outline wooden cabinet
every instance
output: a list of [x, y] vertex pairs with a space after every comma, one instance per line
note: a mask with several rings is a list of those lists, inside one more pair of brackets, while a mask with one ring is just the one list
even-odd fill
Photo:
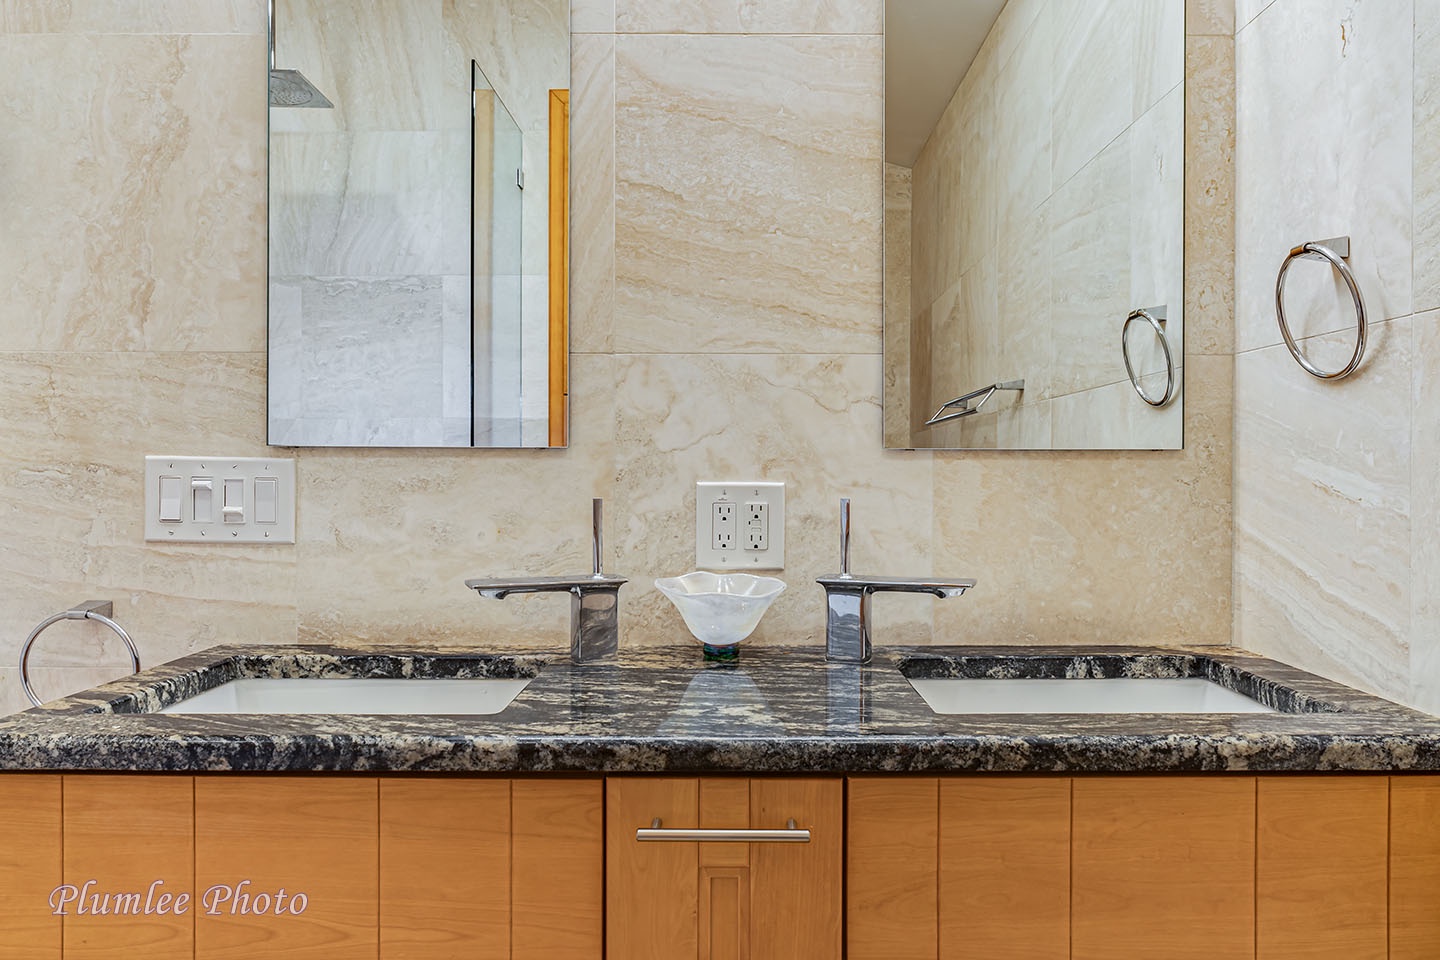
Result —
[[[1256, 883], [1257, 887], [1256, 958], [1264, 960], [1384, 960], [1388, 952], [1388, 861], [1389, 781], [1386, 777], [1348, 776], [1276, 777], [1258, 779]], [[1440, 956], [1440, 942], [1431, 942], [1425, 956]]]
[[[726, 779], [612, 778], [607, 782], [606, 879], [608, 920], [606, 957], [611, 960], [830, 960], [842, 954], [843, 786], [839, 778], [789, 779]], [[793, 819], [796, 828], [810, 829], [810, 842], [756, 842], [638, 841], [636, 830], [651, 827], [658, 819], [662, 830], [784, 830]]]
[[851, 960], [892, 960], [897, 957], [1049, 960], [1069, 957], [1070, 921], [1070, 780], [995, 776], [963, 778], [853, 778], [849, 781], [847, 938]]
[[[0, 850], [0, 956], [7, 960], [94, 960], [132, 954], [165, 960], [684, 960], [836, 960], [845, 949], [850, 960], [1328, 960], [1436, 960], [1440, 944], [1440, 776], [997, 776], [794, 778], [283, 776], [273, 775], [11, 774], [0, 778], [8, 831]], [[810, 843], [636, 840], [658, 818], [662, 830], [811, 830]], [[189, 894], [187, 910], [135, 910], [166, 895]], [[68, 885], [75, 892], [63, 917], [51, 904]]]

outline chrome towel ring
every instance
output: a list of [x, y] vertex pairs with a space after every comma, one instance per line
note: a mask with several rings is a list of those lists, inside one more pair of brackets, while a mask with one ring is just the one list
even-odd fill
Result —
[[[1363, 358], [1366, 347], [1368, 329], [1367, 314], [1362, 295], [1352, 272], [1346, 261], [1350, 255], [1350, 238], [1346, 236], [1317, 242], [1310, 242], [1293, 248], [1282, 264], [1276, 282], [1275, 302], [1278, 325], [1286, 346], [1292, 356], [1305, 371], [1317, 378], [1331, 380], [1347, 377], [1358, 368]], [[1357, 313], [1357, 333], [1355, 349], [1348, 363], [1340, 370], [1327, 372], [1311, 363], [1302, 353], [1290, 330], [1285, 316], [1283, 299], [1284, 283], [1291, 264], [1298, 259], [1327, 260], [1339, 273], [1349, 290]]]
[[[1122, 328], [1122, 355], [1127, 375], [1135, 391], [1144, 402], [1154, 407], [1164, 407], [1175, 397], [1177, 382], [1174, 359], [1164, 327], [1167, 315], [1167, 308], [1162, 306], [1134, 310], [1128, 316]], [[1166, 364], [1166, 385], [1162, 395], [1158, 399], [1146, 393], [1132, 364], [1128, 348], [1128, 333], [1131, 323], [1137, 320], [1143, 320], [1149, 324], [1161, 344]]]
[[137, 673], [141, 669], [138, 651], [133, 641], [126, 631], [112, 619], [114, 604], [110, 601], [87, 601], [77, 606], [46, 618], [31, 631], [23, 644], [20, 661], [20, 677], [24, 693], [31, 703], [38, 706], [43, 702], [35, 694], [31, 686], [28, 671], [28, 660], [34, 642], [41, 632], [61, 620], [95, 620], [106, 626], [119, 637], [128, 650], [132, 665], [132, 673]]

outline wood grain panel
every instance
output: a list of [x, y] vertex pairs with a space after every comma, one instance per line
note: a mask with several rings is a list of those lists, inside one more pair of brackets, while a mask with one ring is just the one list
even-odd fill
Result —
[[[191, 960], [194, 955], [194, 907], [176, 914], [176, 897], [194, 892], [194, 785], [192, 776], [65, 775], [63, 804], [64, 872], [67, 883], [81, 886], [91, 879], [106, 915], [70, 915], [64, 918], [64, 960], [110, 960], [126, 951], [137, 951], [148, 960]], [[94, 907], [93, 894], [84, 897], [88, 907]]]
[[869, 777], [848, 779], [847, 920], [848, 957], [852, 960], [892, 960], [897, 957], [932, 960], [938, 957], [938, 922], [939, 780], [932, 778]]
[[813, 832], [809, 844], [765, 843], [751, 845], [751, 960], [831, 960], [842, 955], [844, 814], [843, 783], [839, 778], [818, 779], [751, 780], [751, 827], [757, 829], [782, 829], [790, 818]]
[[[196, 894], [203, 899], [212, 887], [236, 890], [229, 904], [200, 904], [196, 918], [196, 960], [376, 960], [378, 945], [378, 781], [330, 774], [323, 777], [243, 776], [198, 777], [195, 784]], [[289, 910], [299, 907], [294, 896], [304, 893], [308, 901], [301, 914], [274, 915], [274, 902], [266, 915], [238, 914], [242, 892], [253, 897], [245, 906], [256, 908], [256, 894], [274, 896], [283, 888]]]
[[1125, 960], [1137, 957], [1162, 957], [1166, 960], [1249, 960], [1254, 957], [1255, 778], [1202, 777], [1078, 778], [1073, 781], [1072, 957], [1076, 960]]
[[1069, 956], [1070, 838], [1070, 780], [1050, 778], [984, 778], [945, 778], [940, 781], [940, 851], [939, 870], [940, 956], [949, 960], [1054, 960]]
[[514, 960], [595, 960], [603, 955], [605, 894], [604, 782], [597, 778], [570, 780], [518, 779], [512, 786], [513, 858], [513, 888], [512, 953]]
[[1390, 960], [1433, 960], [1440, 955], [1440, 776], [1396, 776], [1390, 780]]
[[[699, 879], [698, 960], [748, 960], [750, 955], [751, 901], [750, 871], [748, 866], [701, 866]], [[743, 848], [745, 844], [733, 844]]]
[[549, 446], [562, 447], [568, 443], [569, 353], [568, 321], [569, 317], [569, 216], [570, 212], [569, 191], [569, 89], [551, 89], [549, 104], [549, 212], [548, 216], [549, 282]]
[[380, 960], [507, 960], [510, 956], [510, 921], [511, 797], [509, 780], [479, 780], [387, 778], [379, 783], [379, 922]]
[[1388, 778], [1379, 777], [1318, 776], [1314, 777], [1262, 777], [1259, 782], [1257, 816], [1257, 960], [1384, 960], [1387, 952], [1387, 894]]
[[606, 960], [681, 960], [698, 957], [698, 843], [637, 843], [634, 830], [651, 825], [652, 818], [661, 818], [665, 827], [694, 828], [698, 826], [699, 783], [696, 779], [642, 778], [612, 778], [606, 781]]
[[0, 849], [0, 955], [7, 960], [60, 960], [62, 938], [62, 918], [53, 914], [48, 899], [62, 881], [62, 778], [54, 775], [7, 774], [0, 778], [0, 809], [5, 810], [6, 834]]

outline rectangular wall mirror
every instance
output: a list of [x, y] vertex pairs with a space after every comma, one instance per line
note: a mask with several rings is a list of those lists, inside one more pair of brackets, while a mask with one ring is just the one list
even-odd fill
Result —
[[887, 448], [976, 449], [1178, 449], [1183, 446], [1184, 0], [885, 0], [885, 160], [884, 433]]
[[568, 275], [569, 1], [555, 0], [272, 0], [270, 9], [269, 264], [268, 434], [271, 445], [369, 447], [564, 447], [568, 440]]

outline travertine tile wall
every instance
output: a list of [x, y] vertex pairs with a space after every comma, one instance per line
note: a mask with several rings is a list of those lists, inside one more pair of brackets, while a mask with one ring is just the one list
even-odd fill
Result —
[[[1440, 368], [1440, 272], [1435, 211], [1440, 199], [1439, 3], [1434, 0], [1381, 0], [1363, 5], [1332, 0], [1241, 0], [1238, 15], [1237, 282], [1235, 470], [1236, 554], [1236, 637], [1239, 644], [1427, 710], [1440, 711], [1440, 562], [1435, 545], [1435, 480], [1440, 454], [1435, 378]], [[1340, 235], [1352, 237], [1352, 264], [1372, 315], [1367, 359], [1357, 373], [1340, 382], [1321, 382], [1302, 372], [1282, 344], [1273, 309], [1275, 276], [1285, 255], [1296, 244]], [[1342, 367], [1353, 349], [1355, 317], [1347, 295], [1324, 264], [1302, 261], [1287, 279], [1287, 315], [1311, 357], [1324, 366]]]
[[[100, 2], [40, 5], [0, 1], [0, 218], [6, 237], [0, 256], [0, 630], [12, 655], [32, 624], [77, 599], [109, 597], [152, 663], [217, 642], [366, 638], [563, 648], [568, 605], [552, 596], [485, 602], [463, 589], [464, 576], [506, 572], [556, 573], [586, 570], [589, 497], [607, 497], [609, 569], [633, 578], [622, 594], [624, 643], [688, 642], [680, 621], [649, 580], [691, 568], [694, 480], [751, 477], [788, 481], [787, 591], [751, 642], [821, 645], [822, 596], [812, 579], [836, 566], [836, 500], [854, 497], [857, 570], [978, 576], [981, 586], [957, 602], [885, 596], [878, 605], [879, 642], [1228, 642], [1230, 631], [1229, 111], [1231, 28], [1222, 18], [1191, 20], [1187, 295], [1187, 450], [1171, 453], [996, 455], [883, 453], [880, 448], [881, 8], [877, 0], [577, 0], [573, 10], [574, 446], [560, 452], [298, 450], [299, 544], [283, 548], [152, 546], [141, 541], [142, 456], [159, 451], [264, 455], [265, 408], [264, 2]], [[52, 696], [114, 674], [122, 661], [116, 647], [69, 623], [48, 634], [38, 686]], [[5, 706], [18, 704], [13, 669], [0, 675]]]

